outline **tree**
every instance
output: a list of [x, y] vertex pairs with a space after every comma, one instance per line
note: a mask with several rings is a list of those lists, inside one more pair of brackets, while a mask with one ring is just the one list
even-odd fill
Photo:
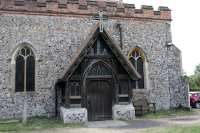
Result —
[[199, 72], [195, 74], [194, 82], [195, 86], [200, 87], [200, 72]]
[[183, 70], [183, 78], [184, 76], [186, 80], [187, 79], [189, 82], [189, 76], [187, 74], [185, 70]]
[[195, 83], [194, 82], [196, 75], [191, 75], [189, 78], [189, 86], [192, 90], [192, 87], [194, 90], [195, 87]]
[[200, 73], [200, 62], [198, 66], [197, 64], [195, 67], [194, 73], [197, 74], [199, 71]]

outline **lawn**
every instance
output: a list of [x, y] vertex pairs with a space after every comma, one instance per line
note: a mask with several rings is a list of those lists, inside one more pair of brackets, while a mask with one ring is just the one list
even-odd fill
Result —
[[[40, 117], [31, 117], [33, 118], [28, 118], [27, 123], [27, 125], [22, 125], [21, 121], [20, 123], [17, 123], [1, 124], [0, 125], [0, 132], [4, 132], [17, 131], [25, 131], [38, 130], [53, 129], [57, 128], [72, 127], [81, 127], [83, 124], [64, 123], [63, 122], [60, 118], [56, 118]], [[2, 120], [0, 121], [4, 121], [6, 120]]]
[[[48, 130], [53, 130], [58, 128], [62, 128], [71, 127], [69, 128], [83, 127], [83, 124], [63, 123], [63, 121], [59, 118], [40, 117], [31, 117], [33, 118], [28, 118], [27, 125], [22, 125], [22, 122], [16, 123], [0, 124], [0, 132], [4, 132], [19, 131], [17, 132], [25, 131], [29, 131]], [[136, 117], [137, 119], [154, 118], [165, 118], [177, 116], [196, 115], [198, 110], [194, 110], [192, 109], [191, 111], [183, 110], [179, 109], [180, 110], [157, 111], [154, 115], [154, 113], [150, 111], [147, 115], [146, 113], [143, 117]], [[185, 131], [189, 131], [192, 130], [192, 133], [196, 133], [196, 131], [198, 132], [200, 128], [199, 129], [200, 126], [194, 125], [190, 125], [184, 126], [173, 126], [161, 127], [151, 128], [144, 131], [147, 132], [163, 132], [163, 130], [167, 130], [166, 131], [165, 133], [172, 132], [185, 133]], [[5, 120], [0, 120], [0, 122], [8, 121], [8, 119], [7, 120], [3, 119]], [[127, 121], [124, 119], [119, 119], [122, 121]], [[21, 122], [21, 118], [16, 120], [20, 120]], [[14, 119], [9, 119], [9, 120], [13, 120]]]
[[163, 126], [151, 128], [145, 130], [144, 132], [149, 133], [200, 133], [200, 125], [198, 124], [189, 124], [185, 125], [179, 125], [167, 126], [163, 127]]
[[153, 113], [153, 111], [148, 112], [150, 113], [146, 113], [142, 116], [144, 117], [138, 116], [136, 116], [137, 119], [150, 118], [167, 118], [177, 116], [185, 116], [192, 115], [196, 115], [199, 113], [193, 109], [190, 110], [192, 111], [188, 111], [184, 109], [175, 109], [173, 110], [168, 110], [156, 111], [156, 113]]

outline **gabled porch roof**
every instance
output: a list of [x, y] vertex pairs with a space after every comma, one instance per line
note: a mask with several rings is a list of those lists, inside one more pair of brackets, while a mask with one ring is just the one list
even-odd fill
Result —
[[59, 74], [58, 80], [65, 81], [67, 81], [71, 75], [75, 70], [84, 57], [90, 49], [91, 47], [98, 37], [99, 34], [102, 34], [101, 35], [107, 44], [120, 62], [130, 76], [133, 80], [138, 80], [143, 77], [141, 77], [141, 76], [134, 67], [125, 55], [114, 39], [109, 32], [105, 26], [104, 25], [103, 33], [99, 33], [99, 21], [94, 27], [81, 46], [69, 62], [66, 67], [60, 75]]

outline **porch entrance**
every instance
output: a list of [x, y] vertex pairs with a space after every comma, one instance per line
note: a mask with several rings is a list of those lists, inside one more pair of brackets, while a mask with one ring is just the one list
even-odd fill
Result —
[[87, 92], [88, 92], [87, 96], [88, 106], [87, 105], [88, 111], [88, 120], [91, 121], [109, 120], [110, 120], [112, 116], [112, 112], [111, 91], [111, 87], [110, 83], [106, 80], [92, 80], [88, 83], [87, 88]]

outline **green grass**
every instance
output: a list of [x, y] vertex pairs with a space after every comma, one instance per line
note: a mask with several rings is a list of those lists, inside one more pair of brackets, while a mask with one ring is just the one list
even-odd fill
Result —
[[189, 91], [200, 91], [200, 87], [191, 87], [190, 86]]
[[0, 119], [0, 122], [3, 122], [13, 120], [20, 120], [21, 121], [23, 119]]
[[0, 124], [0, 132], [4, 132], [17, 131], [23, 131], [40, 130], [51, 129], [58, 128], [69, 127], [73, 127], [82, 126], [82, 124], [65, 123], [63, 123], [63, 122], [60, 118], [56, 118], [40, 117], [34, 117], [32, 118], [28, 118], [27, 125], [22, 125], [22, 123], [14, 123], [4, 124]]
[[128, 120], [124, 118], [120, 118], [118, 120], [122, 121], [126, 121]]
[[145, 130], [144, 132], [149, 133], [200, 133], [200, 125], [198, 124], [188, 124], [190, 125], [186, 124], [188, 125], [178, 125], [170, 126], [162, 127], [164, 126], [151, 128]]
[[156, 111], [156, 113], [153, 113], [153, 111], [148, 112], [150, 113], [146, 113], [142, 116], [144, 117], [137, 116], [135, 117], [139, 119], [144, 118], [166, 118], [176, 116], [182, 116], [191, 115], [195, 115], [198, 113], [192, 109], [190, 110], [192, 111], [190, 111], [183, 109], [176, 109], [174, 110], [170, 110]]

